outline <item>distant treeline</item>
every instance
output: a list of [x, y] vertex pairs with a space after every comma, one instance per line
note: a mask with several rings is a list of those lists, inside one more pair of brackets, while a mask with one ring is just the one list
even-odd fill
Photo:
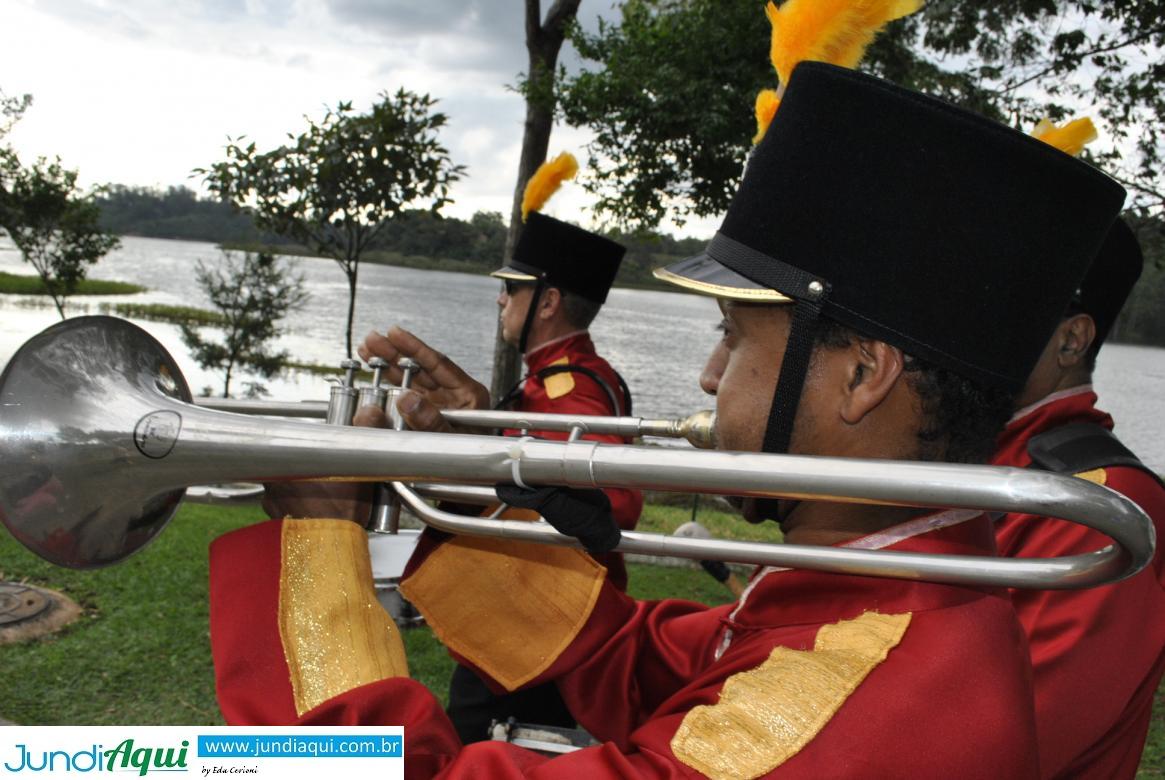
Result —
[[[214, 242], [235, 245], [291, 246], [284, 238], [260, 232], [246, 215], [238, 213], [227, 203], [201, 198], [191, 189], [180, 186], [161, 190], [110, 184], [99, 197], [103, 228], [117, 234]], [[382, 232], [374, 250], [367, 256], [370, 261], [482, 273], [498, 266], [503, 256], [507, 221], [497, 212], [476, 212], [469, 221], [436, 215], [426, 211], [409, 211], [391, 221]], [[650, 271], [663, 264], [699, 252], [707, 241], [700, 239], [677, 239], [667, 234], [608, 234], [629, 248], [616, 284], [631, 286], [657, 286]]]
[[[287, 246], [289, 253], [297, 250], [284, 239], [258, 231], [247, 216], [238, 213], [225, 203], [201, 198], [185, 186], [161, 190], [110, 185], [99, 199], [103, 227], [117, 234], [214, 242], [237, 245]], [[498, 212], [478, 212], [468, 221], [418, 211], [404, 213], [385, 228], [376, 250], [370, 253], [367, 260], [420, 267], [480, 273], [497, 267], [503, 255], [506, 230], [506, 221]], [[1134, 223], [1146, 255], [1145, 270], [1109, 339], [1130, 343], [1165, 346], [1165, 227], [1159, 219]], [[664, 234], [631, 235], [611, 232], [610, 236], [629, 248], [616, 284], [675, 289], [652, 280], [651, 269], [702, 250], [705, 239], [680, 239]]]

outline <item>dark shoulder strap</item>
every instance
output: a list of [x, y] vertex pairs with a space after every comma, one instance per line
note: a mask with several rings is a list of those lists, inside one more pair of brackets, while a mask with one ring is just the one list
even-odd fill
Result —
[[1032, 437], [1028, 442], [1027, 449], [1034, 466], [1059, 473], [1073, 474], [1111, 466], [1128, 466], [1145, 472], [1161, 481], [1159, 477], [1145, 465], [1107, 429], [1096, 424], [1080, 422], [1062, 426]]
[[496, 405], [494, 409], [505, 409], [517, 400], [526, 381], [532, 377], [536, 377], [542, 381], [551, 376], [568, 372], [583, 374], [593, 380], [605, 393], [610, 403], [613, 416], [631, 415], [631, 397], [629, 389], [622, 377], [616, 371], [615, 373], [624, 402], [620, 404], [614, 389], [594, 370], [580, 365], [572, 364], [558, 364], [548, 366], [533, 374], [529, 374], [521, 379], [514, 387], [510, 389]]

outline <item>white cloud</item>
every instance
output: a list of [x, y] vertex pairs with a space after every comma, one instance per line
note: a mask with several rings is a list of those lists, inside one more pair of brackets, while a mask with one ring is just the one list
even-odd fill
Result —
[[[455, 161], [468, 166], [468, 177], [456, 185], [449, 214], [466, 218], [479, 209], [509, 213], [525, 112], [522, 98], [507, 88], [526, 64], [521, 3], [488, 0], [306, 0], [40, 0], [9, 0], [4, 11], [6, 34], [0, 53], [0, 86], [7, 94], [33, 93], [35, 102], [8, 138], [23, 157], [59, 155], [67, 166], [78, 168], [84, 185], [112, 182], [142, 186], [197, 185], [189, 171], [219, 160], [228, 137], [247, 135], [261, 147], [277, 145], [304, 126], [303, 115], [321, 116], [325, 107], [350, 99], [358, 108], [369, 105], [380, 92], [401, 87], [433, 95], [450, 120], [441, 138]], [[555, 198], [557, 215], [589, 225], [588, 198], [574, 185]], [[551, 150], [570, 149], [582, 158], [587, 132], [559, 126], [552, 137]]]

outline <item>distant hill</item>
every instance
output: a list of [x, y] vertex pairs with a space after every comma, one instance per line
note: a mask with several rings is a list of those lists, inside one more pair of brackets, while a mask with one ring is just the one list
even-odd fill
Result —
[[[249, 217], [234, 210], [229, 204], [199, 197], [193, 190], [182, 186], [158, 189], [109, 185], [97, 199], [102, 211], [102, 225], [106, 230], [123, 235], [203, 241], [246, 247], [287, 247], [289, 251], [296, 251], [288, 240], [258, 230]], [[506, 220], [498, 212], [477, 212], [469, 221], [411, 210], [390, 222], [368, 261], [483, 273], [497, 267], [503, 256], [506, 231]], [[670, 235], [654, 233], [632, 234], [614, 232], [607, 234], [629, 248], [616, 283], [623, 286], [644, 286], [673, 289], [654, 280], [651, 269], [701, 251], [707, 241], [699, 239], [678, 239]]]

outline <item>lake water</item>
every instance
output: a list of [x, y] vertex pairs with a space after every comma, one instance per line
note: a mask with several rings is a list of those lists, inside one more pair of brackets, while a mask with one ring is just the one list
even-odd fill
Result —
[[[713, 405], [696, 384], [697, 375], [718, 334], [713, 330], [720, 316], [712, 299], [680, 293], [615, 289], [591, 330], [602, 354], [620, 371], [634, 392], [637, 414], [676, 417]], [[398, 324], [413, 331], [488, 385], [497, 312], [497, 280], [483, 276], [370, 265], [362, 266], [354, 329], [357, 344], [366, 332]], [[1113, 413], [1121, 439], [1159, 473], [1165, 470], [1165, 349], [1108, 344], [1100, 354], [1095, 381], [1105, 409]], [[90, 269], [90, 278], [134, 282], [150, 289], [142, 295], [71, 299], [69, 314], [98, 313], [96, 301], [125, 301], [211, 307], [195, 280], [196, 262], [217, 263], [222, 255], [214, 244], [126, 237], [119, 248]], [[347, 301], [346, 278], [332, 261], [289, 257], [296, 270], [305, 277], [311, 297], [305, 308], [292, 314], [279, 344], [301, 362], [336, 364], [345, 356], [343, 332]], [[0, 295], [0, 367], [25, 340], [59, 319], [54, 308], [42, 305], [47, 299]], [[138, 322], [173, 353], [194, 392], [209, 386], [221, 392], [221, 380], [215, 373], [202, 371], [187, 355], [176, 326], [151, 322]], [[271, 398], [289, 400], [327, 398], [326, 380], [297, 371], [267, 383]], [[25, 274], [33, 273], [9, 243], [0, 238], [0, 271]]]

